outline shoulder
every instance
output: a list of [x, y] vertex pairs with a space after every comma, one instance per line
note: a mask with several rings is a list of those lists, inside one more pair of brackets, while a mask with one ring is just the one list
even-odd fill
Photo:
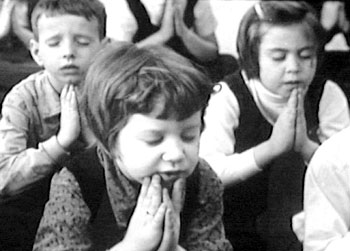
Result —
[[[348, 150], [350, 147], [350, 126], [340, 131], [328, 139], [320, 145], [315, 154], [315, 156], [321, 157], [320, 156], [322, 155], [327, 158], [338, 157], [342, 158], [347, 157]], [[349, 161], [350, 159], [350, 154], [349, 156]]]
[[332, 100], [341, 98], [342, 100], [347, 98], [346, 97], [345, 94], [338, 84], [330, 80], [327, 80], [325, 83], [323, 92], [322, 97], [322, 99]]
[[[226, 82], [219, 82], [215, 88], [214, 92], [211, 96], [205, 111], [205, 122], [207, 127], [210, 124], [216, 124], [220, 121], [225, 124], [227, 123], [231, 124], [232, 121], [237, 121], [240, 115], [240, 109], [237, 97], [235, 93], [231, 90]], [[216, 112], [220, 110], [220, 113]]]
[[335, 111], [339, 112], [348, 109], [348, 102], [347, 98], [345, 94], [338, 84], [330, 80], [327, 80], [324, 85], [324, 88], [321, 96], [320, 103], [320, 112], [323, 113], [335, 112]]
[[215, 172], [208, 163], [204, 159], [200, 159], [198, 166], [198, 175], [199, 195], [200, 195], [207, 198], [213, 196], [222, 195], [223, 191], [223, 185], [221, 181]]
[[230, 84], [226, 81], [221, 81], [214, 87], [214, 91], [212, 95], [211, 96], [209, 103], [221, 103], [225, 104], [226, 103], [229, 105], [233, 105], [232, 102], [236, 97], [235, 93], [234, 92], [230, 87]]
[[334, 176], [343, 176], [344, 172], [348, 174], [350, 170], [350, 156], [348, 150], [350, 147], [350, 127], [347, 128], [337, 133], [321, 144], [315, 153], [310, 163], [308, 168], [308, 172], [311, 172], [313, 176], [317, 179], [326, 180]]
[[5, 97], [3, 102], [3, 106], [9, 106], [19, 108], [24, 111], [27, 110], [28, 106], [32, 106], [32, 105], [37, 102], [35, 101], [39, 96], [36, 91], [41, 81], [38, 80], [42, 78], [43, 71], [36, 73], [30, 75], [14, 86], [13, 87], [8, 93]]
[[211, 96], [209, 103], [209, 106], [213, 106], [218, 107], [222, 110], [222, 107], [227, 107], [228, 109], [232, 109], [236, 110], [239, 106], [239, 99], [241, 96], [244, 100], [251, 95], [249, 89], [247, 85], [244, 81], [242, 75], [237, 72], [227, 76], [214, 87], [214, 92]]
[[39, 71], [41, 72], [34, 73], [30, 75], [26, 78], [21, 81], [17, 84], [9, 91], [4, 100], [5, 105], [6, 104], [10, 104], [17, 105], [16, 102], [20, 102], [24, 99], [26, 101], [30, 101], [32, 97], [36, 96], [35, 94], [37, 89], [39, 88], [39, 85], [41, 85], [41, 81], [40, 81], [43, 77], [44, 71]]

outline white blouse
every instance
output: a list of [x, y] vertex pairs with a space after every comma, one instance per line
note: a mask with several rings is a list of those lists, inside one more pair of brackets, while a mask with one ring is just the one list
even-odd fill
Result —
[[[200, 147], [200, 156], [206, 159], [221, 179], [225, 185], [241, 182], [261, 171], [254, 158], [253, 147], [241, 153], [235, 153], [235, 138], [234, 131], [239, 125], [240, 108], [236, 97], [225, 82], [220, 82], [221, 88], [219, 91], [212, 94], [204, 116], [205, 128], [201, 136]], [[321, 142], [346, 127], [350, 124], [350, 119], [348, 103], [345, 95], [338, 85], [333, 82], [328, 80], [325, 85], [319, 106], [319, 128], [318, 135]], [[272, 126], [287, 103], [287, 99], [277, 96], [269, 91], [257, 80], [251, 80], [246, 83], [261, 113]]]

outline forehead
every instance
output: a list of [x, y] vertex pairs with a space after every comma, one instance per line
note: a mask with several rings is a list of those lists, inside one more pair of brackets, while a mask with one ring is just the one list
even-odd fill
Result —
[[295, 23], [297, 24], [279, 25], [272, 25], [264, 24], [260, 27], [261, 39], [260, 45], [260, 49], [275, 49], [273, 48], [282, 49], [291, 49], [295, 48], [297, 49], [307, 47], [315, 47], [315, 37], [311, 28], [304, 23]]
[[82, 35], [92, 37], [99, 37], [98, 21], [95, 17], [89, 20], [82, 16], [73, 15], [67, 14], [63, 15], [59, 14], [55, 15], [48, 15], [44, 14], [39, 17], [37, 24], [39, 37], [48, 37], [52, 36], [69, 34], [74, 35]]
[[163, 130], [182, 129], [195, 126], [200, 126], [201, 122], [201, 113], [202, 112], [198, 111], [188, 118], [184, 119], [185, 120], [178, 121], [174, 119], [158, 119], [151, 115], [139, 114], [134, 114], [130, 116], [127, 123], [124, 127], [129, 131], [146, 131], [150, 130], [152, 131]]

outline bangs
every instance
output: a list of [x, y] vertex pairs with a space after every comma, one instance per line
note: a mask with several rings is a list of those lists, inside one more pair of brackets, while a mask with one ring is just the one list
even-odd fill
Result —
[[[146, 114], [149, 114], [158, 119], [167, 119], [171, 118], [179, 121], [188, 118], [194, 113], [205, 107], [208, 94], [205, 90], [201, 91], [200, 88], [193, 88], [193, 78], [188, 78], [186, 74], [180, 76], [171, 72], [166, 69], [155, 66], [150, 66], [146, 67], [143, 67], [138, 74], [139, 92], [135, 93], [138, 97], [134, 97], [137, 102], [135, 112]], [[199, 77], [196, 82], [200, 87], [202, 79]]]

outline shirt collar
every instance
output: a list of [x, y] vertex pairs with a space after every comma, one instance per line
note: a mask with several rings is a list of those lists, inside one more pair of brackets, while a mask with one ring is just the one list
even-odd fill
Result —
[[44, 118], [52, 117], [57, 115], [60, 114], [61, 110], [60, 95], [53, 87], [46, 72], [47, 71], [42, 71], [40, 72], [39, 72], [37, 77], [35, 87], [36, 85], [36, 90], [38, 97], [38, 107], [39, 105], [41, 111]]

